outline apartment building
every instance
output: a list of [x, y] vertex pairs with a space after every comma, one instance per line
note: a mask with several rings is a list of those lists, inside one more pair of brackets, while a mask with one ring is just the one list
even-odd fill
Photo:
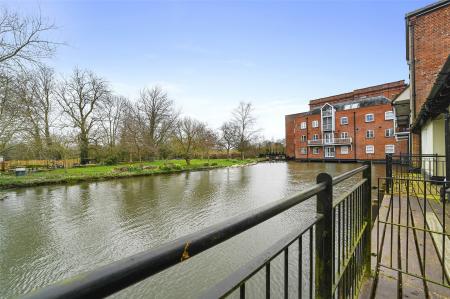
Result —
[[406, 140], [398, 140], [394, 135], [394, 114], [391, 100], [399, 95], [407, 87], [403, 80], [355, 90], [352, 92], [319, 99], [311, 100], [309, 104], [310, 111], [285, 116], [286, 128], [286, 157], [293, 159], [311, 161], [323, 160], [342, 161], [384, 160], [386, 153], [406, 153], [408, 147]]

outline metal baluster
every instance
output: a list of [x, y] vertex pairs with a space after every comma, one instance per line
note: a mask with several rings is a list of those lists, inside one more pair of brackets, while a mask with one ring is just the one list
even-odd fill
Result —
[[426, 275], [426, 220], [427, 202], [427, 197], [426, 182], [424, 179], [424, 202], [423, 221], [424, 221], [423, 226], [424, 231], [423, 232], [423, 273], [425, 277]]
[[411, 207], [410, 206], [409, 190], [410, 186], [410, 180], [406, 180], [406, 192], [407, 206], [407, 210], [406, 215], [407, 213], [407, 217], [406, 222], [407, 220], [406, 235], [406, 271], [408, 274], [408, 266], [409, 248], [409, 219], [410, 215], [409, 215]]
[[245, 299], [245, 282], [241, 284], [240, 287], [240, 297], [241, 299]]
[[310, 295], [309, 298], [313, 299], [313, 284], [314, 280], [313, 271], [313, 233], [313, 225], [309, 230], [310, 240], [309, 240], [310, 258], [310, 280], [310, 284], [309, 291]]
[[266, 299], [270, 299], [270, 268], [270, 261], [266, 263], [266, 294]]
[[302, 243], [303, 235], [300, 235], [299, 240], [299, 245], [298, 264], [298, 298], [302, 298], [302, 263], [303, 265], [302, 256], [303, 248]]
[[288, 298], [288, 248], [287, 246], [284, 250], [284, 298]]

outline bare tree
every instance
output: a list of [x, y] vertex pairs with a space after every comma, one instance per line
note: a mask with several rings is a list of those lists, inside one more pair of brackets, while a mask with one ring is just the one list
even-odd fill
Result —
[[52, 56], [56, 48], [57, 43], [49, 41], [45, 36], [49, 31], [56, 29], [55, 25], [47, 22], [39, 15], [36, 17], [23, 17], [16, 13], [3, 9], [0, 13], [0, 67], [10, 69], [15, 69], [18, 67], [22, 70], [26, 64], [39, 64], [41, 60]]
[[205, 125], [198, 121], [189, 117], [185, 117], [178, 121], [174, 134], [175, 139], [178, 146], [181, 154], [185, 160], [187, 165], [189, 165], [193, 154], [198, 147], [201, 133], [204, 129]]
[[80, 162], [85, 165], [88, 161], [88, 157], [90, 134], [94, 126], [100, 120], [99, 113], [99, 109], [102, 103], [109, 95], [108, 85], [105, 80], [97, 76], [93, 73], [89, 71], [76, 68], [69, 79], [63, 80], [58, 89], [57, 96], [57, 100], [63, 112], [68, 118], [70, 125], [78, 130], [80, 154]]
[[55, 82], [53, 69], [42, 66], [29, 72], [23, 72], [18, 78], [16, 86], [22, 116], [25, 124], [24, 128], [24, 132], [32, 138], [35, 155], [39, 158], [48, 158], [52, 142], [50, 132], [50, 128], [52, 124], [52, 113], [54, 104]]
[[141, 161], [142, 159], [143, 152], [145, 148], [144, 137], [144, 122], [139, 111], [139, 108], [131, 103], [127, 102], [124, 113], [121, 127], [120, 142], [123, 148], [127, 150], [129, 154], [129, 161], [132, 162], [133, 160], [133, 154], [137, 156], [138, 160]]
[[0, 153], [1, 155], [5, 154], [7, 150], [11, 147], [11, 142], [14, 137], [18, 134], [20, 130], [19, 119], [19, 113], [18, 104], [16, 96], [14, 89], [14, 78], [4, 74], [0, 74]]
[[141, 90], [138, 102], [138, 111], [142, 114], [142, 118], [145, 124], [145, 140], [153, 156], [157, 155], [159, 150], [160, 145], [167, 141], [173, 131], [175, 125], [178, 117], [178, 113], [175, 110], [173, 101], [168, 98], [167, 93], [163, 91], [160, 87], [154, 87], [150, 89], [144, 88], [146, 89]]
[[199, 132], [198, 143], [199, 150], [200, 150], [202, 155], [202, 159], [203, 159], [205, 155], [209, 161], [210, 157], [210, 153], [218, 144], [218, 137], [215, 131], [205, 125], [204, 125]]
[[254, 128], [256, 123], [256, 119], [253, 115], [253, 108], [251, 103], [240, 102], [239, 106], [233, 111], [232, 116], [232, 122], [236, 127], [237, 133], [235, 136], [235, 146], [237, 150], [241, 153], [241, 158], [244, 159], [246, 150], [248, 149], [252, 141], [255, 138], [258, 131]]
[[227, 153], [227, 157], [230, 158], [230, 151], [233, 147], [234, 146], [238, 130], [236, 124], [232, 122], [225, 122], [220, 128], [220, 139], [219, 141], [221, 146], [225, 149]]
[[107, 146], [111, 152], [117, 144], [119, 136], [119, 131], [121, 127], [122, 123], [128, 104], [128, 99], [122, 96], [109, 95], [102, 104], [101, 113], [101, 120], [100, 124], [101, 134], [103, 136], [104, 142]]

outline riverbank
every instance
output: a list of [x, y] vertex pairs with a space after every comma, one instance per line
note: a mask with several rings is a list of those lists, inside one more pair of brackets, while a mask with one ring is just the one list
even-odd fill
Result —
[[9, 174], [0, 174], [0, 189], [6, 189], [44, 185], [57, 184], [69, 184], [90, 181], [99, 181], [120, 178], [175, 173], [190, 171], [206, 170], [227, 167], [237, 167], [250, 165], [256, 163], [261, 160], [255, 159], [247, 159], [243, 160], [233, 159], [194, 159], [188, 166], [184, 160], [165, 160], [149, 162], [135, 163], [126, 163], [108, 166], [104, 165], [100, 166], [89, 166], [65, 169], [60, 169], [27, 173], [25, 176], [17, 176]]

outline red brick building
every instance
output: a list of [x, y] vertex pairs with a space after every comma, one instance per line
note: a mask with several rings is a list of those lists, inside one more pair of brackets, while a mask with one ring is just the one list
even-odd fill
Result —
[[[443, 67], [446, 61], [450, 60], [450, 1], [446, 0], [437, 2], [407, 14], [406, 18], [406, 57], [409, 65], [410, 73], [410, 101], [409, 110], [403, 109], [403, 113], [399, 110], [399, 117], [409, 118], [409, 124], [405, 123], [405, 127], [410, 126], [412, 130], [410, 137], [411, 141], [412, 154], [418, 154], [443, 153], [444, 149], [444, 144], [432, 144], [430, 138], [437, 131], [440, 133], [444, 131], [444, 118], [443, 114], [437, 113], [432, 119], [427, 122], [424, 121], [427, 111], [438, 112], [435, 104], [426, 106], [427, 101], [432, 101], [433, 87], [435, 86], [440, 75], [445, 75], [446, 71]], [[447, 97], [442, 106], [446, 109], [450, 104], [450, 99]], [[445, 138], [434, 138], [433, 143], [438, 143]]]
[[356, 161], [365, 160], [385, 160], [385, 153], [405, 153], [407, 149], [407, 140], [397, 140], [394, 134], [394, 115], [391, 100], [401, 93], [406, 87], [404, 80], [355, 90], [352, 92], [309, 101], [310, 111], [285, 116], [286, 134], [286, 157], [293, 159], [314, 161], [319, 160]]

